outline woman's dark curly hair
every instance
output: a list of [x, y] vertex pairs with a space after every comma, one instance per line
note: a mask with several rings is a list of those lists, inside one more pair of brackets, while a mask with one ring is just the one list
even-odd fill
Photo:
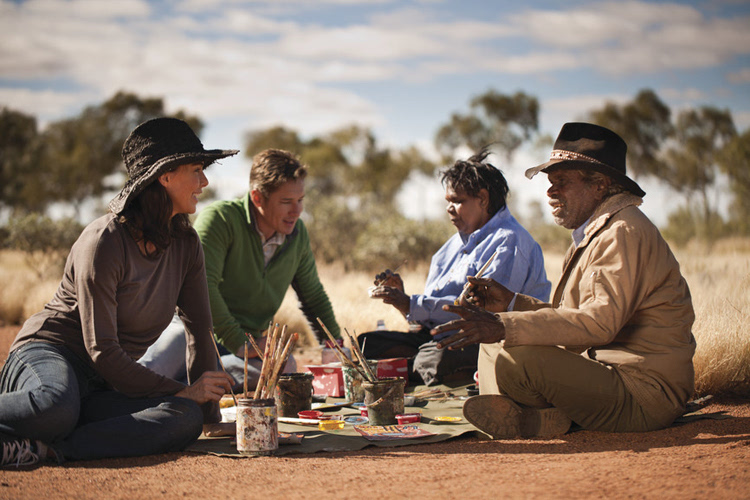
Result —
[[488, 214], [492, 216], [506, 206], [506, 200], [510, 191], [506, 180], [500, 170], [489, 163], [484, 162], [490, 152], [486, 146], [478, 153], [465, 160], [457, 160], [453, 166], [442, 172], [441, 182], [445, 186], [449, 186], [458, 192], [462, 192], [471, 197], [478, 197], [481, 189], [487, 189], [489, 196]]
[[157, 249], [150, 254], [145, 244], [147, 256], [154, 257], [166, 250], [173, 238], [179, 238], [189, 234], [191, 227], [188, 215], [183, 213], [172, 216], [173, 204], [166, 190], [157, 179], [149, 184], [128, 206], [119, 216], [119, 221], [125, 226], [136, 241], [151, 242]]

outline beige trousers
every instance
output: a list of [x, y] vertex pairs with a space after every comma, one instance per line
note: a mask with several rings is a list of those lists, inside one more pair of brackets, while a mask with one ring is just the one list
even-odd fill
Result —
[[577, 424], [586, 429], [613, 432], [639, 432], [653, 430], [664, 427], [653, 418], [649, 418], [627, 390], [617, 373], [609, 366], [558, 347], [550, 346], [518, 346], [505, 349], [501, 343], [481, 345], [478, 362], [480, 394], [504, 394], [522, 405], [539, 408], [554, 406], [562, 411]]

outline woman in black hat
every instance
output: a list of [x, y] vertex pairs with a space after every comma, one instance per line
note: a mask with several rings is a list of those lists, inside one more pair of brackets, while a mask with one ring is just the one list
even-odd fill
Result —
[[[208, 183], [202, 169], [219, 159], [238, 153], [234, 150], [206, 150], [186, 122], [171, 118], [157, 118], [139, 125], [124, 142], [123, 157], [130, 180], [110, 204], [111, 212], [88, 225], [70, 251], [61, 283], [53, 299], [40, 312], [28, 319], [15, 339], [0, 377], [0, 438], [3, 450], [1, 465], [30, 465], [50, 456], [69, 459], [136, 456], [183, 449], [198, 437], [204, 424], [218, 420], [218, 400], [230, 388], [231, 378], [216, 369], [216, 358], [211, 339], [211, 321], [202, 248], [187, 216], [196, 211], [197, 197]], [[170, 322], [176, 307], [186, 326], [189, 385], [161, 376], [136, 362]]]

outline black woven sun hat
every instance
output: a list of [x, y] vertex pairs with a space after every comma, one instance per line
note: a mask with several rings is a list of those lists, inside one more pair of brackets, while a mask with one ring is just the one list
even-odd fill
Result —
[[573, 122], [564, 124], [555, 142], [549, 161], [525, 171], [525, 176], [530, 179], [540, 172], [548, 173], [560, 169], [587, 169], [597, 171], [614, 179], [630, 192], [638, 196], [643, 197], [645, 193], [636, 182], [629, 178], [626, 173], [626, 160], [627, 146], [624, 140], [616, 133], [604, 127], [588, 123]]
[[206, 167], [215, 161], [236, 154], [239, 150], [206, 150], [199, 139], [187, 123], [180, 119], [163, 117], [149, 120], [136, 127], [125, 141], [122, 150], [122, 156], [128, 175], [128, 181], [117, 196], [109, 204], [110, 210], [116, 214], [120, 214], [140, 192], [163, 173], [182, 164], [201, 163]]

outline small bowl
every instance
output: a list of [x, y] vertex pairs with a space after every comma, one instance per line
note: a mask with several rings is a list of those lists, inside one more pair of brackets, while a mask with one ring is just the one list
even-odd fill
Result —
[[323, 412], [316, 410], [305, 410], [298, 412], [298, 417], [302, 419], [321, 419], [323, 416]]
[[344, 418], [344, 422], [351, 425], [364, 425], [368, 423], [369, 421], [367, 417], [359, 416], [348, 416]]

